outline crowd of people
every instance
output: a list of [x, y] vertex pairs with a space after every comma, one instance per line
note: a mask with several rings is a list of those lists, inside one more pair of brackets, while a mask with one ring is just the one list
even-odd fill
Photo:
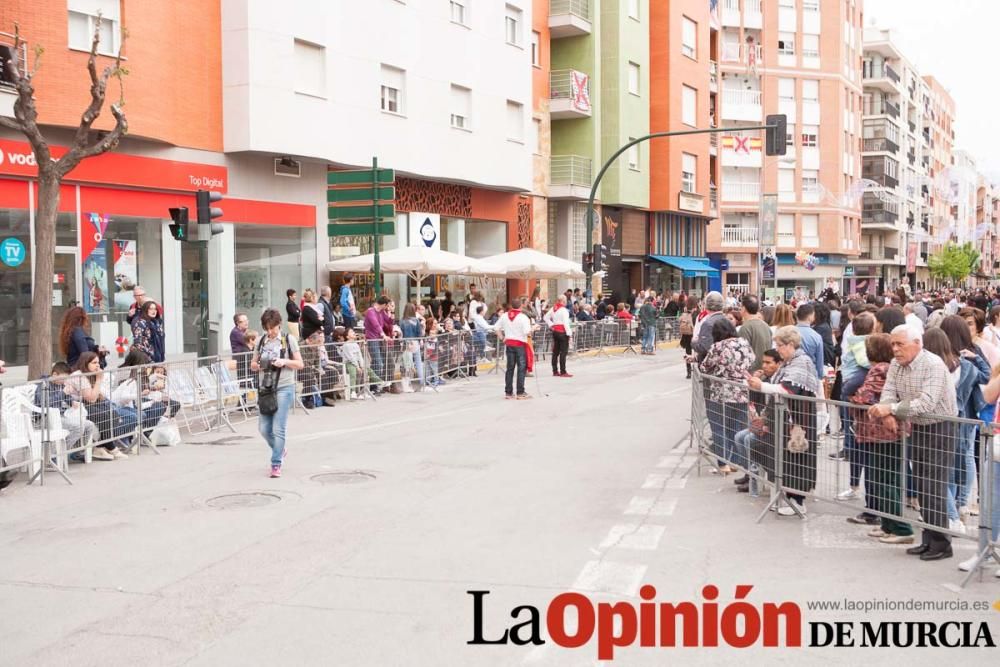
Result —
[[[1000, 399], [1000, 292], [996, 290], [912, 292], [904, 281], [898, 290], [883, 296], [862, 293], [843, 298], [832, 289], [796, 304], [763, 303], [754, 295], [744, 295], [738, 306], [717, 292], [686, 300], [680, 318], [688, 377], [697, 367], [719, 473], [743, 472], [735, 481], [739, 491], [754, 493], [760, 483], [774, 482], [777, 448], [781, 450], [783, 485], [790, 502], [776, 509], [782, 515], [806, 514], [805, 494], [817, 490], [818, 447], [822, 436], [842, 436], [844, 444], [827, 455], [848, 465], [847, 486], [838, 491], [838, 501], [864, 500], [864, 509], [847, 521], [863, 526], [867, 536], [887, 544], [914, 544], [914, 530], [904, 515], [904, 504], [916, 511], [926, 528], [908, 553], [926, 561], [952, 557], [951, 535], [966, 533], [969, 517], [979, 514], [979, 494], [991, 494], [993, 508], [1000, 508], [1000, 449], [994, 445], [988, 460], [980, 460], [980, 431], [997, 421], [996, 405]], [[980, 489], [985, 465], [991, 467], [992, 488]], [[1000, 511], [993, 509], [992, 540], [1000, 534]], [[958, 566], [967, 571], [977, 562], [975, 556]], [[822, 399], [841, 401], [838, 408]]]

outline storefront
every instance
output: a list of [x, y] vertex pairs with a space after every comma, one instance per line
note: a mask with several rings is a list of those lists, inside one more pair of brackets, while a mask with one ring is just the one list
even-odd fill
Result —
[[[408, 178], [398, 178], [396, 184], [396, 223], [393, 235], [379, 238], [382, 251], [419, 244], [475, 258], [481, 258], [524, 247], [532, 247], [531, 199], [514, 193], [501, 192], [448, 183], [440, 183]], [[425, 278], [419, 290], [421, 300], [427, 300], [431, 291], [441, 294], [449, 290], [456, 302], [464, 298], [473, 285], [482, 292], [486, 303], [505, 302], [512, 296], [529, 294], [527, 281], [508, 281], [504, 279], [463, 276], [436, 275]], [[374, 252], [371, 237], [344, 236], [330, 238], [330, 260]], [[415, 298], [418, 288], [412, 279], [403, 275], [383, 275], [384, 291], [399, 304]], [[374, 299], [374, 275], [356, 275], [354, 292], [362, 308]], [[330, 276], [331, 285], [338, 286], [342, 275], [336, 274]]]
[[683, 291], [690, 295], [700, 296], [711, 289], [710, 282], [720, 279], [720, 271], [711, 265], [706, 252], [707, 247], [706, 230], [709, 219], [695, 215], [685, 215], [668, 212], [657, 212], [650, 216], [649, 246], [651, 250], [648, 267], [649, 282], [658, 293]]
[[[164, 308], [167, 354], [216, 352], [229, 327], [227, 320], [241, 303], [238, 284], [266, 284], [266, 300], [278, 306], [284, 302], [284, 278], [279, 301], [268, 277], [258, 281], [229, 279], [235, 267], [247, 266], [250, 248], [282, 249], [285, 264], [293, 265], [300, 271], [294, 285], [315, 283], [315, 206], [266, 202], [226, 197], [222, 202], [224, 234], [214, 237], [207, 247], [207, 271], [197, 244], [176, 242], [167, 229], [170, 207], [186, 206], [189, 210], [191, 237], [197, 235], [194, 192], [198, 188], [227, 192], [229, 176], [226, 166], [168, 160], [118, 152], [87, 159], [68, 176], [61, 188], [53, 281], [52, 317], [54, 358], [61, 358], [57, 337], [62, 316], [68, 308], [79, 303], [91, 318], [93, 339], [113, 351], [118, 337], [132, 339], [126, 316], [137, 284]], [[34, 257], [34, 219], [37, 202], [36, 169], [29, 145], [23, 142], [0, 140], [5, 159], [0, 164], [0, 242], [24, 250], [23, 259], [0, 264], [0, 309], [12, 314], [0, 324], [0, 357], [13, 367], [27, 363]], [[257, 315], [265, 304], [258, 307], [245, 309]]]
[[700, 297], [708, 291], [708, 280], [719, 277], [719, 270], [709, 265], [707, 261], [700, 261], [696, 258], [672, 256], [652, 255], [651, 259], [658, 265], [651, 269], [651, 281], [658, 294], [684, 291], [688, 295]]
[[[799, 300], [820, 294], [831, 279], [839, 286], [842, 281], [847, 260], [844, 255], [814, 254], [815, 264], [810, 267], [798, 263], [794, 254], [778, 254], [776, 282], [782, 298], [787, 300], [794, 297]], [[764, 280], [765, 294], [771, 295], [776, 281]]]

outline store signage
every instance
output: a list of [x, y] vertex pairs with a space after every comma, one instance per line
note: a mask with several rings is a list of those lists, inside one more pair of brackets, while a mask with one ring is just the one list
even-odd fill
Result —
[[[88, 183], [190, 192], [200, 189], [209, 189], [226, 193], [228, 186], [228, 170], [223, 166], [192, 163], [145, 157], [114, 152], [109, 152], [84, 160], [66, 176], [65, 182]], [[29, 143], [0, 139], [0, 175], [37, 178], [37, 162]], [[69, 151], [66, 147], [52, 145], [50, 149], [52, 157], [57, 159]]]
[[25, 260], [27, 253], [24, 245], [18, 238], [9, 237], [0, 242], [0, 260], [5, 265], [12, 268], [20, 266]]
[[846, 278], [855, 277], [855, 267], [851, 266], [845, 266], [843, 276]]
[[720, 262], [719, 270], [722, 271], [728, 271], [730, 268], [730, 261], [727, 259], [721, 259]]
[[[328, 224], [328, 236], [373, 236], [375, 231], [373, 222], [354, 222], [352, 223], [332, 223]], [[395, 226], [393, 221], [380, 221], [378, 224], [378, 234], [381, 236], [391, 236], [395, 234]]]
[[440, 215], [433, 213], [424, 213], [414, 212], [409, 214], [408, 232], [409, 246], [417, 246], [435, 249], [440, 249]]
[[703, 197], [700, 195], [683, 192], [678, 192], [678, 206], [679, 210], [702, 213], [704, 209], [703, 204]]

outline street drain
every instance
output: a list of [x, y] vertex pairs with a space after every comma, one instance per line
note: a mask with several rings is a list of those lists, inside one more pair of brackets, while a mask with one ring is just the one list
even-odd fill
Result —
[[206, 506], [216, 509], [237, 509], [261, 507], [279, 502], [282, 498], [279, 494], [263, 492], [242, 492], [212, 497], [205, 501]]
[[234, 445], [241, 444], [243, 441], [251, 439], [251, 436], [241, 435], [232, 435], [213, 440], [205, 441], [188, 441], [183, 444], [192, 445]]
[[376, 479], [376, 475], [364, 471], [356, 470], [354, 471], [344, 471], [321, 473], [312, 475], [310, 480], [324, 484], [356, 484], [365, 483]]

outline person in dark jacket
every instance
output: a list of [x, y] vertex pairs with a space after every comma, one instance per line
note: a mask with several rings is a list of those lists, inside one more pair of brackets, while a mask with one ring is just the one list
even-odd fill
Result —
[[75, 366], [82, 354], [86, 352], [94, 352], [98, 356], [101, 368], [105, 368], [107, 351], [103, 346], [98, 346], [90, 335], [91, 325], [89, 318], [83, 308], [79, 306], [74, 306], [66, 311], [61, 322], [59, 343], [61, 352], [70, 366]]
[[314, 332], [323, 330], [324, 322], [324, 318], [322, 306], [319, 303], [316, 293], [311, 289], [306, 289], [303, 295], [304, 301], [304, 306], [301, 312], [301, 324], [300, 331], [302, 340], [307, 340]]
[[165, 336], [163, 320], [160, 315], [158, 305], [153, 301], [149, 300], [144, 303], [138, 316], [133, 321], [133, 339], [132, 348], [143, 351], [154, 363], [163, 363], [165, 359]]
[[286, 294], [287, 300], [286, 305], [286, 309], [288, 328], [289, 332], [294, 336], [299, 337], [299, 325], [301, 317], [301, 310], [297, 302], [297, 292], [293, 289], [287, 289]]
[[823, 350], [824, 364], [832, 367], [836, 365], [836, 345], [833, 334], [833, 330], [830, 322], [831, 312], [829, 307], [823, 302], [814, 304], [814, 310], [815, 318], [812, 326], [814, 331], [819, 334], [823, 342]]
[[335, 318], [332, 305], [332, 289], [328, 286], [321, 287], [321, 297], [318, 304], [322, 307], [324, 317], [323, 322], [324, 341], [327, 343], [332, 343], [333, 334], [333, 330], [335, 326]]

